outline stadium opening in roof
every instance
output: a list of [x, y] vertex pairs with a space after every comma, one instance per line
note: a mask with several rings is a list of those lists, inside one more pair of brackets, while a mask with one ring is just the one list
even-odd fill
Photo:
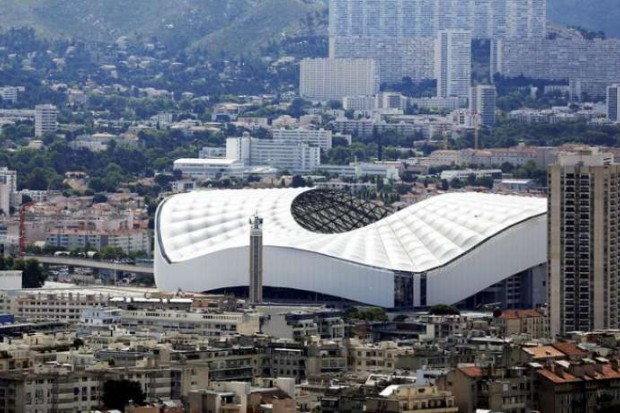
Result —
[[169, 291], [217, 291], [239, 289], [248, 285], [248, 218], [256, 213], [264, 219], [264, 280], [266, 290], [309, 292], [343, 300], [392, 308], [424, 307], [442, 303], [474, 306], [490, 302], [501, 302], [505, 305], [536, 305], [546, 302], [545, 285], [547, 242], [547, 201], [541, 198], [475, 193], [451, 193], [432, 197], [391, 214], [379, 206], [336, 191], [308, 188], [293, 189], [253, 189], [191, 192], [170, 197], [159, 206], [156, 217], [155, 276], [159, 289]]

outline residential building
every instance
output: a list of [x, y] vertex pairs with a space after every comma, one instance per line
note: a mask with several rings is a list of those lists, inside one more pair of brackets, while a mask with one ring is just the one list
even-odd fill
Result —
[[55, 105], [47, 104], [42, 105], [37, 105], [35, 108], [35, 136], [38, 137], [42, 136], [47, 133], [54, 133], [57, 131], [58, 125], [57, 119], [58, 115], [58, 110]]
[[368, 95], [377, 94], [379, 85], [376, 65], [373, 59], [349, 59], [321, 58], [319, 59], [303, 59], [300, 66], [300, 95], [309, 99], [324, 101], [334, 100], [341, 101], [345, 96]]
[[569, 82], [571, 87], [571, 97], [576, 100], [598, 98], [605, 98], [607, 86], [618, 82], [620, 69], [620, 39], [598, 39], [588, 40], [584, 39], [548, 38], [506, 38], [493, 41], [491, 51], [491, 73], [498, 73], [506, 77], [517, 77], [522, 76], [535, 79], [554, 80], [561, 80]]
[[280, 309], [276, 308], [260, 308], [259, 311], [266, 315], [262, 328], [263, 332], [275, 337], [299, 340], [308, 337], [315, 336], [326, 339], [341, 339], [345, 337], [345, 323], [343, 320], [343, 313], [340, 311], [322, 308], [314, 309], [300, 309], [296, 311], [293, 309]]
[[364, 411], [371, 413], [387, 412], [394, 413], [457, 413], [459, 410], [455, 403], [455, 398], [450, 391], [441, 390], [434, 386], [423, 386], [412, 384], [395, 384], [387, 387], [380, 393], [380, 398], [371, 397], [366, 402], [366, 408]]
[[326, 151], [332, 148], [332, 131], [321, 128], [319, 129], [306, 129], [300, 128], [292, 129], [278, 128], [272, 130], [273, 141], [275, 142], [299, 144], [300, 143], [319, 147], [321, 150]]
[[620, 216], [620, 165], [615, 163], [613, 155], [601, 152], [595, 148], [581, 148], [573, 152], [561, 153], [557, 162], [549, 168], [549, 223], [548, 230], [549, 256], [548, 260], [550, 325], [552, 336], [573, 331], [586, 331], [619, 327], [620, 309], [618, 300], [619, 266], [620, 262], [618, 234], [618, 227]]
[[342, 98], [343, 109], [348, 110], [359, 111], [369, 113], [373, 111], [376, 107], [376, 96], [346, 96]]
[[477, 85], [470, 88], [469, 105], [469, 110], [476, 118], [477, 124], [487, 126], [493, 126], [496, 121], [496, 88], [492, 85]]
[[443, 98], [452, 97], [469, 97], [471, 81], [471, 31], [451, 29], [453, 30], [443, 30], [439, 32], [436, 40], [435, 69], [437, 83], [437, 96]]
[[178, 170], [182, 172], [183, 176], [204, 180], [211, 179], [218, 179], [224, 177], [239, 177], [243, 175], [244, 168], [243, 164], [237, 160], [233, 159], [209, 158], [211, 159], [187, 158], [183, 158], [174, 161], [173, 170]]
[[607, 108], [607, 118], [612, 121], [616, 122], [620, 121], [620, 84], [615, 84], [607, 87], [607, 94], [606, 98]]
[[593, 360], [589, 358], [576, 361], [559, 360], [550, 365], [538, 368], [536, 372], [536, 387], [538, 398], [538, 408], [541, 412], [558, 413], [596, 412], [612, 406], [620, 397], [620, 370], [617, 359], [608, 360], [602, 357], [597, 357]]
[[35, 293], [30, 292], [16, 296], [11, 301], [12, 313], [17, 317], [31, 321], [65, 321], [71, 323], [77, 323], [84, 309], [104, 306], [110, 298], [109, 294], [100, 293], [98, 294], [89, 292], [85, 293], [75, 292], [47, 292], [43, 293], [39, 292]]
[[6, 167], [0, 167], [0, 213], [8, 216], [10, 214], [11, 208], [17, 208], [21, 203], [21, 197], [17, 190], [17, 172], [9, 169]]
[[0, 87], [0, 98], [3, 102], [12, 103], [16, 103], [18, 99], [18, 95], [19, 89], [18, 87], [6, 86], [4, 87]]
[[355, 371], [362, 372], [377, 372], [390, 373], [394, 371], [398, 357], [411, 353], [411, 349], [404, 347], [399, 347], [396, 342], [387, 341], [383, 341], [376, 344], [368, 344], [351, 338], [347, 343], [350, 368]]
[[204, 147], [199, 151], [199, 155], [198, 157], [202, 159], [217, 158], [225, 158], [226, 156], [226, 147]]
[[506, 412], [513, 413], [527, 411], [533, 408], [534, 404], [532, 397], [533, 380], [526, 373], [524, 369], [518, 368], [495, 368], [470, 364], [460, 366], [439, 379], [437, 384], [440, 389], [450, 391], [455, 397], [455, 404], [458, 408], [458, 412], [467, 413], [475, 413], [481, 409], [496, 412]]
[[503, 311], [499, 316], [494, 319], [493, 324], [497, 326], [502, 337], [506, 337], [523, 334], [535, 339], [541, 339], [549, 336], [548, 323], [548, 319], [542, 310], [524, 309], [508, 309]]
[[208, 313], [168, 310], [123, 310], [121, 314], [121, 325], [131, 331], [137, 331], [144, 330], [164, 332], [169, 331], [175, 331], [182, 334], [199, 334], [206, 337], [217, 337], [238, 334], [252, 335], [260, 331], [259, 313]]
[[333, 58], [372, 58], [377, 62], [381, 82], [399, 82], [406, 76], [414, 80], [433, 79], [433, 61], [434, 49], [433, 40], [441, 30], [469, 30], [473, 39], [502, 39], [507, 38], [528, 39], [544, 39], [546, 35], [546, 0], [384, 0], [380, 1], [366, 0], [335, 0], [329, 2], [329, 56]]
[[113, 247], [122, 249], [123, 252], [127, 254], [134, 252], [146, 252], [150, 251], [150, 235], [147, 229], [133, 229], [109, 231], [72, 230], [54, 229], [47, 232], [45, 239], [46, 245], [54, 247], [60, 247], [70, 251], [79, 249], [82, 250], [89, 248], [93, 250], [100, 250], [105, 247]]
[[[246, 167], [255, 166], [270, 166], [274, 168], [296, 172], [305, 172], [314, 170], [320, 163], [320, 147], [292, 140], [284, 140], [287, 133], [276, 132], [282, 140], [253, 138], [247, 132], [241, 137], [227, 138], [227, 161], [240, 163]], [[328, 135], [311, 135], [299, 134], [298, 136], [309, 141], [322, 142], [326, 146], [329, 139]]]

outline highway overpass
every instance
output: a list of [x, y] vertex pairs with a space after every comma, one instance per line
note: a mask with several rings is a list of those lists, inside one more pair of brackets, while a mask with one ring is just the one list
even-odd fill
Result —
[[122, 272], [128, 272], [132, 273], [153, 275], [154, 271], [152, 265], [145, 265], [147, 266], [125, 264], [94, 260], [92, 259], [77, 258], [66, 256], [38, 256], [30, 255], [25, 257], [26, 260], [31, 259], [37, 259], [40, 263], [50, 265], [63, 265], [75, 267], [81, 267], [104, 270], [108, 270]]

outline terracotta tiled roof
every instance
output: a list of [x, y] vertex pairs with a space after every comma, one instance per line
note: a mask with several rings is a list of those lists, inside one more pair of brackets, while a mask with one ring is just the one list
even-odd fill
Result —
[[471, 378], [479, 378], [483, 376], [483, 373], [481, 368], [474, 366], [469, 366], [465, 367], [460, 367], [457, 369], [467, 376]]
[[536, 347], [523, 347], [522, 350], [530, 355], [534, 360], [541, 359], [558, 358], [562, 358], [566, 356], [563, 352], [551, 346], [538, 346]]
[[585, 357], [589, 354], [577, 346], [576, 343], [570, 342], [558, 342], [551, 344], [551, 345], [558, 350], [569, 356]]

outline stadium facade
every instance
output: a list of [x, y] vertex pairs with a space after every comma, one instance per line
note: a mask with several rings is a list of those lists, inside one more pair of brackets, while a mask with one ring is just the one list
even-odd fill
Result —
[[492, 293], [497, 286], [510, 281], [504, 292], [510, 290], [522, 295], [526, 286], [540, 296], [529, 300], [545, 301], [545, 292], [540, 293], [545, 283], [547, 252], [547, 200], [538, 198], [475, 193], [451, 193], [433, 197], [391, 214], [387, 210], [344, 193], [322, 189], [302, 188], [298, 189], [254, 189], [192, 192], [169, 197], [159, 206], [156, 218], [155, 279], [159, 289], [169, 291], [219, 291], [248, 286], [249, 218], [256, 213], [264, 219], [264, 287], [310, 292], [355, 302], [392, 308], [423, 307], [441, 303], [452, 304], [465, 302], [481, 294]]

